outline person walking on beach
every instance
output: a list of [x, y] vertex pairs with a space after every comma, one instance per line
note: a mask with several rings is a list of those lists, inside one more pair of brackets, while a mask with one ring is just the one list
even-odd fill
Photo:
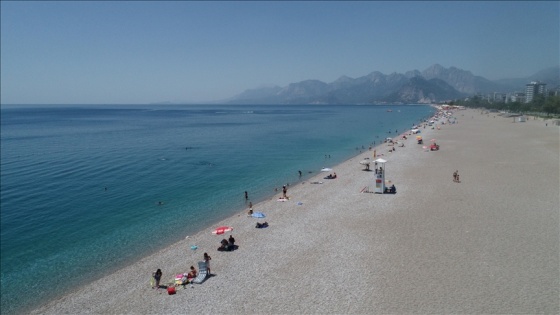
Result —
[[459, 177], [458, 170], [457, 170], [453, 173], [454, 181], [454, 182], [458, 182], [458, 183], [460, 182]]
[[157, 270], [153, 275], [153, 277], [155, 281], [155, 286], [151, 287], [154, 288], [159, 289], [160, 285], [160, 281], [162, 276], [162, 272], [161, 269], [157, 269]]
[[206, 253], [204, 253], [203, 258], [203, 259], [206, 264], [207, 269], [208, 271], [208, 275], [212, 274], [211, 273], [210, 267], [210, 263], [211, 257]]
[[286, 198], [287, 198], [287, 188], [285, 184], [283, 187], [283, 197]]

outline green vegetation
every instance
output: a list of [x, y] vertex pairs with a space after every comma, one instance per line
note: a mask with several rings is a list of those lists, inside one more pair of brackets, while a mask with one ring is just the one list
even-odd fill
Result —
[[533, 101], [529, 103], [511, 102], [507, 103], [501, 102], [493, 102], [478, 96], [471, 97], [467, 99], [449, 102], [449, 105], [458, 105], [473, 108], [479, 108], [494, 109], [504, 111], [519, 113], [524, 113], [547, 117], [560, 115], [560, 96], [550, 96], [545, 98], [543, 95], [538, 95]]

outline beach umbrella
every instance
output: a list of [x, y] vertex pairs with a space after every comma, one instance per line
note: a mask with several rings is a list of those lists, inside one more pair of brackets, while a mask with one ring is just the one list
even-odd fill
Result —
[[259, 218], [264, 218], [265, 216], [265, 214], [261, 212], [254, 212], [252, 215], [252, 217]]
[[361, 165], [369, 165], [371, 163], [370, 160], [363, 160], [359, 162]]
[[233, 230], [233, 227], [226, 226], [222, 226], [217, 228], [213, 231], [212, 230], [212, 234], [218, 235], [223, 234], [227, 232], [229, 232]]

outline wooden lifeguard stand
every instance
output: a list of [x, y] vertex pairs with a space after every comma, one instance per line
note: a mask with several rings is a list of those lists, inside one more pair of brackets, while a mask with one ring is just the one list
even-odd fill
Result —
[[385, 175], [386, 171], [385, 164], [387, 161], [383, 159], [379, 158], [374, 161], [375, 171], [375, 188], [374, 192], [383, 194], [385, 191]]

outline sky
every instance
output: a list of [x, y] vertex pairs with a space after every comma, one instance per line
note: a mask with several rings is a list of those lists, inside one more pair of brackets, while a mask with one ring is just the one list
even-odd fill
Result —
[[330, 83], [344, 75], [355, 78], [377, 71], [387, 74], [426, 69], [436, 63], [448, 68], [456, 67], [491, 80], [526, 77], [560, 63], [560, 1], [464, 1], [308, 1], [222, 1], [0, 1], [1, 61], [1, 104], [145, 104], [161, 102], [196, 102], [219, 101], [232, 97], [248, 89], [275, 85], [284, 87], [291, 83], [312, 79]]

